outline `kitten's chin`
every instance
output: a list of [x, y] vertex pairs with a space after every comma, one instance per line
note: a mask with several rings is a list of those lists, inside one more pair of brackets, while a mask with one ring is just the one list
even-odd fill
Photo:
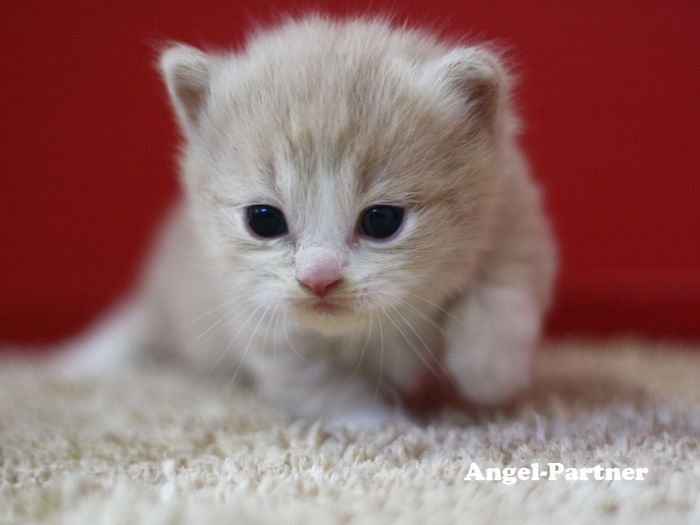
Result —
[[315, 331], [328, 335], [339, 335], [353, 333], [365, 327], [369, 321], [369, 319], [349, 309], [323, 305], [313, 308], [296, 308], [294, 314], [299, 323]]

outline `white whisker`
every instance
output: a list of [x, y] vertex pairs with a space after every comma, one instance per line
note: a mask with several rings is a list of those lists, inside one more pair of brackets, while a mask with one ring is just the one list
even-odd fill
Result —
[[[381, 318], [378, 317], [378, 322], [380, 334], [380, 362], [379, 373], [377, 377], [377, 385], [375, 391], [373, 402], [373, 407], [376, 402], [378, 395], [379, 390], [382, 379], [384, 355], [384, 343], [383, 328], [381, 322]], [[386, 312], [384, 311], [384, 312], [386, 316]]]
[[442, 367], [442, 363], [429, 347], [419, 333], [415, 329], [412, 325], [400, 311], [396, 307], [392, 306], [392, 310], [403, 320], [408, 327], [415, 335], [421, 343], [426, 350], [428, 354], [442, 370], [444, 373], [444, 368]]
[[237, 376], [244, 362], [250, 348], [252, 342], [262, 321], [265, 317], [272, 305], [268, 305], [267, 307], [261, 316], [251, 335], [243, 353], [237, 368], [229, 384], [231, 385], [234, 383]]
[[390, 320], [409, 345], [410, 347], [423, 363], [433, 374], [438, 375], [438, 373], [422, 354], [421, 352], [415, 345], [411, 339], [398, 324], [389, 314], [388, 312], [384, 311], [385, 317]]
[[247, 299], [254, 294], [251, 293], [247, 294], [242, 297], [236, 297], [229, 300], [219, 305], [200, 315], [191, 321], [173, 330], [171, 334], [164, 340], [159, 349], [162, 350], [171, 340], [176, 334], [190, 326], [200, 320], [216, 311], [227, 306], [236, 301], [239, 301], [243, 299]]
[[[235, 308], [229, 310], [220, 318], [193, 340], [185, 346], [186, 351], [191, 348], [200, 340], [212, 331], [216, 327], [222, 323], [231, 313], [235, 311]], [[237, 312], [237, 314], [230, 318], [222, 325], [217, 328], [212, 334], [212, 335], [216, 333], [232, 322], [243, 314], [251, 309], [255, 304], [251, 299], [237, 306], [241, 306], [249, 302], [249, 306], [241, 311]]]
[[284, 315], [283, 324], [283, 329], [285, 336], [287, 342], [296, 355], [303, 359], [305, 362], [309, 362], [308, 361], [303, 355], [298, 352], [290, 340], [287, 329], [286, 324], [287, 315]]
[[241, 326], [219, 357], [210, 369], [208, 373], [210, 376], [218, 366], [224, 357], [229, 351], [240, 334], [254, 316], [263, 306], [261, 305], [256, 308]]
[[292, 317], [292, 321], [293, 320], [298, 331], [309, 344], [311, 345], [313, 344], [311, 340], [304, 329], [300, 326], [296, 318]]
[[466, 327], [468, 326], [450, 312], [444, 308], [428, 300], [421, 296], [412, 293], [408, 291], [404, 291], [405, 293], [425, 302], [426, 303], [436, 308], [463, 326]]
[[359, 370], [361, 366], [365, 352], [368, 347], [372, 332], [374, 322], [374, 318], [372, 315], [370, 318], [370, 325], [368, 330], [368, 334], [364, 345], [361, 351], [358, 362], [355, 368], [350, 376], [346, 380], [343, 384], [343, 387], [353, 379]]
[[[442, 373], [453, 386], [459, 391], [459, 388], [454, 381], [451, 376], [445, 368], [441, 360], [438, 359], [422, 338], [407, 319], [401, 314], [399, 310], [392, 306], [392, 308], [404, 321], [407, 325], [413, 332], [423, 345], [428, 353], [432, 358], [435, 362]], [[432, 368], [433, 373], [437, 374]]]
[[266, 349], [269, 332], [273, 322], [274, 321], [280, 305], [276, 305], [273, 311], [269, 322], [266, 329], [262, 348]]
[[[280, 312], [280, 314], [277, 318], [275, 322], [275, 327], [273, 332], [278, 333], [279, 324], [284, 315], [284, 312]], [[276, 363], [278, 363], [277, 348], [277, 340], [275, 339], [273, 343], [273, 352], [274, 358]]]
[[398, 301], [399, 302], [413, 313], [440, 331], [444, 335], [449, 338], [454, 342], [458, 342], [454, 337], [441, 326], [428, 316], [417, 308], [404, 299], [397, 295], [389, 295], [388, 296]]

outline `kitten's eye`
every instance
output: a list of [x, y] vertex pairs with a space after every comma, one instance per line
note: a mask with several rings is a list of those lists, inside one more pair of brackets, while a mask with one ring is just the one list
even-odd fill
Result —
[[280, 210], [268, 205], [254, 205], [247, 208], [247, 216], [250, 227], [255, 233], [261, 237], [267, 238], [279, 236], [285, 234], [288, 230], [284, 215]]
[[403, 220], [404, 210], [400, 207], [388, 205], [374, 205], [367, 209], [363, 214], [361, 218], [360, 225], [361, 232], [371, 237], [382, 239], [392, 236], [400, 227]]

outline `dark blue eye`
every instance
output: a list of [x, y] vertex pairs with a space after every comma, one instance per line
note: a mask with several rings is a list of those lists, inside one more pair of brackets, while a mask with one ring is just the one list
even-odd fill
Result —
[[368, 236], [380, 239], [388, 238], [398, 231], [402, 223], [404, 214], [404, 210], [400, 207], [388, 205], [374, 205], [363, 212], [360, 223], [361, 232]]
[[247, 208], [247, 217], [250, 227], [255, 233], [261, 237], [267, 238], [279, 236], [287, 233], [287, 226], [284, 215], [280, 210], [268, 205], [254, 205]]

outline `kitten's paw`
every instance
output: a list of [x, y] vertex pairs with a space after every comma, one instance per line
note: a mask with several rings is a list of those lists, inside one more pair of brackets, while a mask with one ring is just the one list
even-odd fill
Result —
[[68, 380], [77, 380], [107, 377], [117, 375], [128, 368], [125, 363], [116, 358], [112, 352], [112, 348], [98, 345], [81, 345], [72, 346], [67, 345], [54, 351], [43, 363], [45, 368], [58, 377]]
[[134, 322], [123, 315], [119, 317], [108, 317], [85, 333], [72, 340], [67, 342], [56, 348], [52, 355], [47, 357], [45, 364], [52, 372], [67, 379], [77, 379], [118, 375], [134, 368], [141, 357], [143, 346], [141, 334]]
[[523, 291], [496, 287], [483, 287], [476, 290], [455, 307], [451, 313], [454, 317], [448, 318], [446, 325], [448, 336], [446, 343], [445, 365], [463, 395], [469, 400], [486, 405], [502, 404], [510, 400], [529, 384], [532, 355], [540, 333], [540, 315], [533, 300]]
[[388, 424], [395, 423], [405, 418], [400, 412], [386, 405], [381, 405], [368, 408], [359, 409], [351, 411], [328, 418], [326, 422], [329, 426], [336, 427], [343, 427], [351, 431], [356, 431], [376, 428]]
[[510, 358], [513, 354], [528, 355], [532, 351], [528, 348], [513, 346], [506, 348], [495, 346], [490, 347], [481, 347], [474, 350], [490, 355], [485, 359], [475, 360], [463, 355], [456, 354], [448, 356], [446, 364], [462, 394], [469, 400], [482, 405], [498, 405], [508, 402], [519, 392], [528, 386], [530, 382], [530, 374], [527, 359]]

